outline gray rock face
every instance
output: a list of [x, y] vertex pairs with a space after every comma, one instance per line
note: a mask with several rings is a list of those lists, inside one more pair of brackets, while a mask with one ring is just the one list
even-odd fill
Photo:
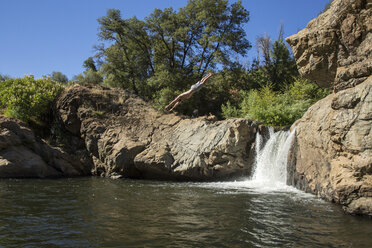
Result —
[[134, 161], [136, 168], [146, 173], [146, 177], [153, 177], [160, 174], [167, 177], [173, 177], [194, 180], [211, 180], [222, 179], [230, 177], [246, 176], [250, 174], [253, 156], [251, 148], [255, 138], [255, 134], [256, 130], [255, 125], [247, 120], [240, 119], [217, 122], [210, 122], [204, 118], [197, 119], [188, 119], [182, 120], [174, 126], [163, 132], [155, 132], [153, 136], [153, 142], [142, 152], [136, 156]]
[[0, 178], [25, 178], [32, 177], [37, 178], [69, 176], [67, 177], [75, 176], [90, 175], [89, 160], [90, 159], [84, 160], [84, 156], [81, 156], [81, 160], [71, 156], [59, 148], [52, 147], [43, 141], [36, 138], [32, 130], [24, 123], [20, 121], [0, 116]]
[[90, 88], [79, 86], [75, 86], [66, 92], [59, 100], [57, 104], [58, 113], [67, 130], [82, 137], [88, 150], [92, 156], [95, 166], [92, 174], [104, 176], [182, 180], [214, 180], [249, 175], [253, 163], [255, 135], [257, 131], [257, 124], [245, 119], [238, 119], [222, 121], [212, 121], [205, 117], [194, 119], [183, 118], [172, 114], [163, 115], [156, 111], [141, 99], [125, 91], [118, 90]]
[[296, 129], [296, 140], [290, 155], [290, 161], [288, 183], [308, 192], [311, 192], [331, 201], [342, 204], [347, 212], [355, 214], [363, 214], [372, 216], [372, 75], [372, 10], [371, 1], [355, 0], [334, 0], [329, 10], [310, 22], [305, 29], [286, 39], [292, 47], [300, 73], [305, 77], [316, 82], [322, 87], [334, 87], [334, 93], [312, 106], [299, 121], [291, 127]]

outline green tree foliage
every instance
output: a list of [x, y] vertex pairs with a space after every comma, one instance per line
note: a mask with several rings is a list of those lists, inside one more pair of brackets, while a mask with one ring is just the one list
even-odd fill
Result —
[[91, 69], [93, 71], [97, 71], [97, 70], [94, 59], [91, 57], [88, 58], [88, 59], [84, 61], [83, 66], [87, 70]]
[[155, 99], [158, 104], [164, 104], [166, 100], [174, 97], [176, 92], [184, 91], [204, 75], [210, 69], [215, 69], [218, 65], [229, 66], [235, 62], [231, 59], [234, 54], [245, 55], [251, 45], [246, 39], [242, 25], [249, 20], [249, 14], [239, 1], [229, 5], [228, 0], [190, 0], [186, 6], [176, 11], [171, 8], [162, 10], [156, 9], [143, 21], [136, 18], [122, 19], [119, 10], [112, 9], [107, 11], [107, 15], [99, 19], [100, 29], [99, 38], [110, 45], [106, 47], [103, 45], [97, 46], [98, 56], [103, 60], [102, 67], [106, 84], [131, 89], [148, 99]]
[[103, 75], [102, 71], [97, 70], [94, 59], [91, 57], [88, 58], [88, 59], [84, 61], [83, 66], [83, 67], [87, 69], [81, 74], [76, 75], [73, 79], [75, 81], [81, 84], [98, 84], [103, 82]]
[[75, 81], [81, 84], [98, 84], [103, 82], [103, 78], [102, 73], [98, 71], [94, 71], [90, 69], [85, 71], [84, 70], [83, 74], [79, 74], [74, 77], [74, 81]]
[[51, 75], [51, 80], [59, 83], [67, 83], [68, 81], [68, 80], [67, 76], [60, 72], [57, 72], [53, 71]]
[[296, 63], [290, 51], [286, 45], [283, 38], [283, 25], [281, 27], [277, 41], [272, 42], [269, 36], [265, 35], [257, 38], [257, 45], [259, 53], [264, 58], [264, 62], [261, 67], [259, 63], [260, 55], [258, 55], [257, 64], [253, 66], [252, 73], [256, 75], [259, 78], [254, 78], [255, 81], [260, 82], [261, 86], [268, 84], [272, 86], [273, 90], [278, 91], [284, 88], [294, 80], [292, 79], [299, 75], [297, 70]]
[[329, 94], [329, 91], [320, 88], [315, 84], [308, 81], [302, 78], [298, 78], [283, 91], [275, 91], [271, 85], [266, 85], [259, 89], [255, 89], [248, 91], [242, 92], [243, 98], [240, 108], [232, 106], [229, 102], [222, 106], [223, 115], [225, 118], [234, 117], [244, 117], [260, 121], [267, 125], [280, 126], [284, 126], [289, 125], [301, 117], [312, 104]]
[[241, 113], [240, 109], [232, 105], [231, 105], [230, 101], [227, 101], [226, 104], [222, 104], [221, 108], [222, 110], [222, 114], [224, 118], [232, 118], [241, 117]]
[[291, 55], [283, 40], [281, 36], [280, 39], [274, 42], [272, 50], [271, 58], [271, 62], [270, 66], [265, 67], [268, 73], [269, 78], [274, 90], [277, 91], [281, 89], [287, 84], [293, 81], [293, 77], [298, 75], [296, 64], [294, 59]]
[[61, 85], [54, 82], [49, 78], [35, 80], [33, 76], [26, 76], [23, 78], [10, 79], [0, 83], [0, 107], [4, 110], [4, 114], [7, 116], [20, 119], [24, 121], [28, 121], [32, 118], [40, 118], [49, 111], [50, 104], [58, 95], [63, 89]]
[[96, 83], [102, 82], [110, 86], [129, 89], [153, 103], [156, 108], [161, 109], [178, 95], [186, 90], [209, 71], [218, 72], [202, 89], [177, 107], [178, 112], [190, 115], [197, 108], [200, 115], [212, 113], [218, 116], [231, 117], [241, 116], [256, 119], [272, 125], [286, 125], [302, 115], [306, 109], [319, 95], [309, 93], [311, 86], [299, 79], [295, 61], [283, 38], [283, 28], [282, 26], [277, 40], [273, 41], [266, 35], [257, 38], [258, 55], [249, 68], [244, 68], [235, 58], [246, 54], [251, 45], [246, 39], [242, 26], [249, 21], [249, 14], [240, 1], [231, 4], [226, 0], [189, 0], [186, 6], [176, 11], [171, 8], [162, 10], [156, 9], [142, 21], [135, 17], [123, 19], [119, 10], [111, 9], [107, 11], [107, 15], [99, 18], [99, 38], [103, 43], [96, 46], [98, 63], [93, 58], [89, 58], [84, 62], [85, 72], [77, 76], [77, 80], [84, 83], [88, 81]]
[[[265, 35], [257, 38], [256, 43], [258, 50], [258, 56], [253, 62], [251, 67], [239, 76], [244, 83], [239, 86], [239, 92], [238, 101], [228, 101], [221, 106], [222, 116], [226, 118], [231, 117], [246, 117], [259, 120], [269, 125], [287, 125], [293, 122], [303, 114], [309, 106], [313, 103], [312, 99], [319, 99], [319, 95], [312, 95], [304, 89], [313, 87], [313, 85], [298, 77], [298, 73], [295, 61], [283, 39], [283, 28], [282, 26], [277, 40], [273, 42], [269, 36]], [[296, 89], [298, 94], [289, 95], [290, 92], [294, 92]], [[299, 100], [296, 96], [298, 95], [302, 96]], [[300, 91], [305, 93], [300, 95]]]

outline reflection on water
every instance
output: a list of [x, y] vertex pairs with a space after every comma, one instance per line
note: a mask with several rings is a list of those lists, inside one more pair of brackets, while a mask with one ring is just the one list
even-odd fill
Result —
[[341, 208], [290, 188], [280, 191], [261, 191], [253, 186], [243, 182], [229, 183], [177, 183], [125, 180], [113, 180], [98, 178], [85, 178], [81, 179], [37, 180], [0, 180], [0, 247], [157, 247], [368, 247], [372, 242], [370, 231], [372, 227], [372, 219], [344, 215]]

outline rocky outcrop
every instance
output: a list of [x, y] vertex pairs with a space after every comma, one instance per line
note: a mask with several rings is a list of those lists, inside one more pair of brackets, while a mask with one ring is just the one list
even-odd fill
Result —
[[329, 9], [310, 22], [307, 27], [296, 34], [285, 39], [291, 46], [301, 75], [315, 82], [322, 87], [329, 88], [334, 88], [335, 92], [352, 87], [366, 80], [372, 74], [372, 51], [371, 47], [372, 41], [372, 0], [334, 0]]
[[138, 97], [126, 91], [117, 89], [85, 87], [76, 85], [64, 93], [57, 102], [57, 115], [69, 133], [83, 139], [87, 149], [93, 158], [94, 164], [93, 174], [104, 176], [119, 177], [183, 180], [214, 180], [245, 176], [250, 174], [253, 161], [255, 135], [257, 131], [257, 123], [244, 119], [238, 119], [222, 121], [215, 121], [205, 117], [191, 119], [169, 114], [162, 114], [153, 109], [150, 105]]
[[299, 121], [294, 124], [292, 128], [296, 128], [296, 139], [290, 155], [290, 161], [288, 183], [308, 192], [311, 192], [331, 201], [342, 204], [347, 212], [355, 214], [363, 214], [372, 216], [372, 72], [372, 2], [364, 0], [334, 0], [328, 10], [317, 18], [311, 21], [305, 29], [287, 39], [293, 50], [300, 73], [305, 77], [317, 83], [323, 87], [334, 89], [334, 93], [312, 106]]
[[217, 121], [210, 117], [186, 118], [172, 114], [163, 114], [155, 110], [147, 103], [137, 96], [127, 91], [102, 87], [88, 87], [76, 85], [66, 90], [57, 101], [55, 111], [56, 122], [51, 129], [53, 141], [59, 144], [59, 148], [52, 146], [36, 136], [29, 126], [21, 121], [0, 116], [0, 177], [4, 178], [47, 177], [64, 177], [94, 175], [116, 178], [120, 177], [175, 180], [217, 180], [241, 177], [250, 175], [254, 158], [255, 137], [258, 127], [256, 123], [245, 119], [240, 119]]
[[372, 77], [369, 80], [353, 88], [341, 91], [334, 95], [330, 95], [312, 106], [303, 117], [294, 125], [296, 129], [296, 141], [290, 157], [291, 158], [288, 176], [288, 183], [298, 188], [318, 195], [326, 199], [343, 205], [349, 213], [372, 214], [372, 113], [371, 109], [372, 103]]
[[77, 176], [90, 175], [91, 168], [92, 164], [90, 159], [84, 153], [76, 153], [76, 156], [72, 156], [60, 148], [52, 147], [42, 140], [35, 137], [34, 132], [24, 123], [18, 120], [12, 119], [6, 117], [0, 116], [0, 178], [22, 178], [35, 177], [39, 178], [69, 176], [67, 177]]

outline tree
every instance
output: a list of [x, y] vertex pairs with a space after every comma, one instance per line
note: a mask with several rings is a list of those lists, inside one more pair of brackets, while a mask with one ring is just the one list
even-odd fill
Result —
[[[258, 47], [259, 53], [257, 60], [258, 62], [251, 70], [251, 74], [259, 77], [254, 79], [253, 80], [261, 83], [258, 83], [262, 86], [270, 84], [274, 91], [278, 91], [282, 89], [287, 85], [289, 85], [299, 74], [296, 65], [295, 59], [294, 59], [283, 38], [283, 26], [282, 24], [280, 30], [277, 41], [272, 42], [269, 36], [265, 35], [258, 37], [256, 41], [256, 46]], [[259, 62], [260, 54], [262, 54], [264, 61], [263, 65], [260, 65]]]
[[[263, 54], [264, 62], [265, 66], [270, 66], [271, 64], [271, 56], [272, 42], [270, 37], [266, 34], [265, 35], [257, 37], [256, 40], [256, 45], [258, 50], [258, 54], [262, 53]], [[259, 62], [259, 55], [258, 57], [258, 64]]]
[[111, 42], [114, 44], [106, 48], [102, 45], [96, 47], [98, 52], [97, 56], [104, 60], [102, 66], [102, 70], [106, 78], [106, 83], [113, 86], [118, 86], [125, 88], [133, 89], [137, 93], [142, 93], [138, 91], [139, 84], [143, 84], [145, 79], [154, 74], [154, 71], [150, 46], [150, 39], [145, 29], [145, 23], [135, 17], [124, 20], [121, 17], [119, 10], [110, 9], [105, 17], [98, 19], [100, 26], [99, 38], [102, 40]]
[[281, 90], [284, 86], [292, 82], [294, 77], [298, 77], [298, 73], [295, 60], [291, 55], [282, 38], [274, 42], [271, 55], [272, 63], [271, 65], [266, 67], [269, 77], [275, 91]]
[[93, 69], [89, 69], [85, 71], [84, 70], [83, 74], [79, 74], [75, 76], [73, 80], [81, 84], [98, 84], [103, 82], [103, 78], [101, 74], [102, 74], [101, 72], [92, 70]]
[[94, 59], [91, 57], [90, 57], [84, 61], [83, 66], [86, 70], [87, 70], [91, 69], [93, 71], [97, 71], [97, 69], [95, 65]]
[[[241, 105], [242, 99], [247, 99], [248, 91], [251, 97], [244, 103], [252, 103], [254, 107], [256, 103], [255, 98], [257, 92], [271, 93], [275, 95], [288, 90], [287, 88], [295, 81], [299, 74], [297, 70], [295, 61], [283, 39], [283, 26], [281, 26], [277, 41], [273, 42], [267, 34], [257, 37], [256, 44], [258, 55], [256, 59], [254, 59], [250, 67], [236, 75], [237, 77], [233, 80], [239, 83], [235, 89], [239, 91], [235, 98], [231, 98], [222, 104], [222, 116], [227, 117], [235, 116], [239, 113], [239, 105]], [[259, 113], [266, 114], [269, 112], [262, 108], [254, 108]], [[268, 100], [267, 105], [272, 104]], [[258, 118], [257, 114], [254, 118]], [[286, 99], [282, 97], [281, 99]]]
[[103, 75], [102, 71], [98, 70], [97, 69], [96, 63], [92, 57], [90, 57], [83, 62], [83, 66], [86, 70], [82, 73], [78, 74], [79, 75], [74, 76], [73, 80], [81, 84], [98, 84], [103, 82]]
[[51, 75], [51, 80], [56, 82], [63, 83], [67, 83], [68, 81], [68, 80], [67, 76], [60, 72], [57, 72], [53, 71]]
[[[109, 46], [100, 45], [96, 47], [98, 52], [97, 56], [103, 60], [102, 71], [108, 84], [131, 89], [141, 95], [151, 99], [163, 89], [167, 88], [172, 91], [183, 90], [193, 82], [198, 79], [210, 69], [214, 69], [218, 66], [229, 66], [234, 63], [232, 55], [245, 55], [251, 45], [245, 37], [245, 32], [241, 26], [249, 20], [249, 13], [242, 5], [241, 0], [229, 5], [227, 0], [190, 0], [186, 6], [177, 12], [171, 8], [162, 10], [156, 9], [143, 21], [139, 20], [135, 17], [128, 19], [122, 19], [119, 10], [112, 9], [108, 10], [107, 15], [99, 19], [100, 28], [99, 37], [102, 41], [109, 42]], [[162, 83], [161, 78], [167, 78], [166, 83]]]

